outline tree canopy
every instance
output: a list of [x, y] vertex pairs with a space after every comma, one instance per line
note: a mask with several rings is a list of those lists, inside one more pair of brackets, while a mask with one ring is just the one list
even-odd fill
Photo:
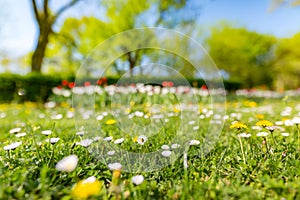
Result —
[[276, 42], [275, 38], [271, 36], [259, 34], [248, 30], [244, 28], [236, 28], [226, 25], [222, 25], [219, 27], [214, 27], [211, 32], [211, 36], [207, 40], [210, 55], [215, 62], [218, 68], [226, 71], [232, 79], [235, 79], [243, 82], [245, 87], [252, 87], [255, 85], [266, 85], [271, 87], [272, 81], [272, 63], [274, 58], [273, 53]]

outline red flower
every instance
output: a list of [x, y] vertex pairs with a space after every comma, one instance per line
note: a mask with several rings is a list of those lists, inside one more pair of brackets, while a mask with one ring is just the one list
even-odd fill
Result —
[[167, 82], [169, 81], [163, 81], [162, 84], [164, 87], [173, 87], [174, 85], [175, 84], [171, 81]]
[[131, 87], [134, 88], [136, 87], [134, 83], [130, 84]]
[[107, 82], [107, 78], [105, 77], [103, 77], [101, 78], [102, 82], [106, 83]]
[[100, 80], [97, 80], [97, 85], [102, 85], [103, 81], [102, 83], [102, 79], [98, 79]]
[[62, 86], [68, 86], [68, 81], [66, 80], [62, 80]]
[[92, 84], [88, 81], [87, 80], [84, 84], [84, 86], [90, 86]]
[[75, 85], [75, 83], [74, 82], [70, 82], [68, 85], [68, 86], [71, 90]]
[[207, 90], [208, 89], [206, 85], [202, 85], [201, 88], [203, 90]]

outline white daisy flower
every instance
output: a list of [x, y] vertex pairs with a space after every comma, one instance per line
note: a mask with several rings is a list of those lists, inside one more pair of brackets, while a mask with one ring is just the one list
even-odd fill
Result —
[[97, 180], [96, 177], [92, 176], [88, 178], [83, 180], [82, 183], [82, 184], [89, 183], [93, 183]]
[[83, 139], [85, 140], [81, 140], [79, 144], [80, 145], [84, 147], [86, 147], [90, 146], [93, 142], [93, 140], [91, 139]]
[[118, 170], [122, 168], [122, 164], [121, 164], [117, 162], [113, 163], [108, 164], [109, 169], [112, 170]]
[[44, 135], [48, 135], [52, 134], [52, 131], [50, 130], [43, 130], [41, 133]]
[[124, 140], [124, 138], [118, 138], [120, 139], [116, 139], [114, 142], [114, 144], [121, 144]]
[[164, 150], [166, 151], [162, 151], [161, 155], [162, 153], [162, 156], [167, 157], [171, 156], [172, 152], [168, 150]]
[[260, 126], [252, 126], [252, 129], [255, 130], [262, 130], [262, 127]]
[[277, 130], [277, 126], [267, 126], [266, 129], [270, 131], [271, 132], [273, 132], [276, 128]]
[[53, 115], [52, 114], [51, 119], [55, 120], [59, 120], [63, 118], [63, 115], [61, 114], [56, 114], [58, 115]]
[[4, 148], [3, 149], [7, 151], [16, 149], [18, 147], [23, 143], [21, 142], [15, 142], [13, 143], [9, 144], [11, 145], [4, 146]]
[[25, 132], [21, 132], [23, 133], [18, 133], [14, 136], [16, 137], [20, 138], [18, 137], [23, 137], [27, 135], [27, 133]]
[[111, 136], [107, 137], [106, 138], [105, 136], [104, 141], [110, 141], [114, 138]]
[[237, 136], [239, 137], [247, 138], [251, 137], [251, 134], [246, 133], [242, 133]]
[[190, 146], [195, 145], [199, 145], [200, 143], [200, 141], [196, 140], [191, 140], [189, 143]]
[[115, 152], [113, 149], [112, 151], [108, 151], [107, 154], [108, 155], [112, 156], [113, 154], [114, 156]]
[[194, 125], [195, 123], [195, 121], [189, 121], [188, 124], [190, 125]]
[[276, 120], [275, 125], [280, 126], [284, 124], [283, 121], [277, 121]]
[[297, 125], [299, 125], [300, 123], [300, 117], [295, 117], [291, 120], [292, 122], [293, 123]]
[[98, 115], [100, 116], [97, 116], [96, 120], [99, 121], [101, 121], [104, 117], [102, 115]]
[[167, 145], [163, 145], [162, 144], [161, 149], [167, 150], [171, 148]]
[[10, 130], [10, 131], [8, 132], [12, 134], [17, 133], [21, 131], [21, 128], [14, 128]]
[[144, 113], [140, 111], [137, 111], [133, 114], [135, 114], [135, 116], [139, 117], [143, 117], [144, 115]]
[[94, 136], [94, 141], [98, 141], [102, 138], [100, 136], [96, 136], [95, 138]]
[[0, 118], [2, 119], [6, 117], [7, 116], [6, 113], [0, 113]]
[[175, 143], [176, 144], [172, 144], [171, 147], [173, 149], [179, 148], [181, 146], [179, 144]]
[[260, 137], [264, 137], [268, 135], [270, 133], [266, 132], [261, 132], [257, 133], [257, 136]]
[[86, 133], [83, 131], [78, 131], [80, 132], [76, 132], [76, 135], [82, 136]]
[[143, 183], [144, 179], [144, 176], [142, 175], [135, 175], [137, 176], [133, 176], [131, 180], [132, 180], [132, 183], [136, 184], [134, 185], [139, 185]]
[[198, 130], [199, 128], [199, 126], [195, 126], [194, 125], [193, 130]]
[[138, 144], [143, 145], [144, 145], [144, 144], [148, 139], [146, 136], [142, 135], [140, 136], [139, 136], [137, 140]]
[[288, 134], [290, 133], [284, 132], [280, 134], [283, 135], [281, 136], [287, 137], [291, 134]]
[[52, 144], [58, 143], [57, 142], [61, 139], [59, 138], [49, 138], [44, 141], [49, 142]]
[[75, 114], [73, 113], [75, 112], [68, 111], [66, 116], [68, 119], [73, 118]]
[[66, 157], [65, 157], [56, 164], [56, 169], [59, 171], [70, 172], [74, 171], [77, 166], [78, 162], [78, 157], [75, 155], [71, 155]]
[[289, 120], [285, 120], [284, 123], [285, 126], [293, 126], [294, 124], [291, 120], [287, 119]]
[[176, 114], [172, 113], [168, 113], [167, 115], [168, 117], [172, 117]]
[[48, 102], [44, 104], [45, 108], [54, 108], [56, 105], [56, 103], [52, 101]]
[[103, 116], [107, 116], [108, 114], [108, 112], [103, 112], [102, 114]]
[[219, 114], [215, 114], [214, 117], [214, 119], [221, 119], [221, 115]]

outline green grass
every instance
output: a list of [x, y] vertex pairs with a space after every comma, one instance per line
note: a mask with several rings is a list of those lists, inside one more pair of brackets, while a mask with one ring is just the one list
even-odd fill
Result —
[[[280, 100], [260, 100], [256, 105], [245, 99], [235, 98], [227, 103], [227, 113], [229, 117], [224, 123], [223, 129], [211, 151], [206, 154], [202, 147], [210, 118], [200, 119], [201, 111], [193, 111], [184, 115], [184, 119], [180, 118], [181, 112], [175, 112], [171, 106], [162, 107], [161, 114], [174, 113], [174, 116], [166, 117], [169, 121], [163, 125], [156, 135], [150, 135], [143, 146], [134, 141], [134, 137], [143, 134], [143, 124], [156, 123], [145, 119], [134, 118], [133, 123], [140, 125], [130, 133], [130, 123], [123, 130], [118, 124], [108, 125], [104, 122], [114, 117], [108, 114], [100, 121], [92, 121], [105, 110], [98, 108], [89, 120], [66, 118], [67, 113], [70, 109], [70, 105], [66, 104], [49, 109], [45, 109], [42, 105], [29, 103], [21, 104], [0, 104], [0, 114], [5, 112], [6, 116], [0, 120], [1, 129], [0, 134], [0, 199], [72, 199], [71, 191], [73, 186], [81, 180], [94, 176], [105, 185], [99, 194], [89, 199], [125, 199], [125, 193], [129, 194], [128, 199], [291, 199], [300, 199], [300, 156], [297, 126], [281, 126], [286, 131], [274, 130], [275, 143], [270, 134], [266, 138], [266, 143], [262, 137], [255, 136], [258, 131], [251, 128], [260, 120], [256, 117], [261, 117], [274, 123], [285, 118], [291, 119], [299, 114], [300, 105], [298, 99]], [[75, 144], [83, 138], [93, 138], [98, 135], [102, 137], [111, 136], [115, 139], [123, 137], [125, 142], [116, 146], [111, 142], [113, 150], [121, 148], [127, 151], [148, 153], [157, 150], [164, 144], [171, 144], [175, 134], [180, 134], [181, 141], [187, 141], [191, 139], [190, 131], [194, 137], [202, 143], [200, 145], [190, 146], [188, 150], [188, 169], [183, 168], [184, 157], [180, 154], [174, 156], [179, 158], [171, 164], [157, 171], [149, 172], [129, 173], [122, 171], [118, 182], [119, 192], [111, 190], [112, 173], [104, 162], [100, 162], [99, 156], [106, 154], [109, 149], [101, 142], [94, 142], [92, 146], [98, 147], [97, 152], [91, 152], [92, 147], [86, 148]], [[78, 164], [75, 170], [69, 173], [56, 170], [55, 166], [62, 158], [72, 154], [78, 155]], [[231, 124], [240, 115], [239, 120], [249, 127], [247, 132], [253, 135], [249, 138], [241, 138], [245, 158], [244, 162], [237, 131], [229, 128]], [[131, 181], [131, 177], [141, 173], [145, 179], [141, 185], [134, 185]], [[14, 150], [6, 151], [2, 147], [17, 141], [22, 141], [22, 145]], [[12, 128], [21, 127], [26, 136], [19, 138], [9, 132]], [[60, 137], [59, 141], [53, 145], [44, 141], [50, 137]], [[131, 105], [131, 112], [138, 110], [143, 111], [143, 104]], [[74, 135], [77, 131], [75, 125], [86, 132], [85, 136]], [[52, 130], [52, 136], [47, 136], [41, 134], [41, 130]], [[289, 116], [282, 116], [281, 112], [290, 107], [291, 111]], [[55, 120], [50, 117], [62, 113], [64, 118]], [[187, 123], [194, 118], [199, 119], [192, 126]], [[209, 104], [201, 103], [199, 108], [209, 108]], [[280, 132], [289, 132], [289, 137], [283, 137]], [[105, 162], [115, 161], [106, 156]], [[199, 126], [199, 130], [193, 130], [193, 126]], [[39, 118], [42, 113], [45, 118]], [[126, 122], [125, 118], [122, 123]]]

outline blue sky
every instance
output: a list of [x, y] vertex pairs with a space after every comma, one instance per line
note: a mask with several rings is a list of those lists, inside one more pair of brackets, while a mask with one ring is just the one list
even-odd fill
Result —
[[[300, 17], [300, 6], [296, 7], [292, 7], [288, 5], [284, 5], [272, 12], [268, 11], [272, 0], [204, 0], [200, 2], [203, 6], [197, 23], [202, 26], [208, 31], [210, 26], [216, 25], [219, 21], [226, 20], [238, 26], [242, 26], [261, 33], [270, 34], [280, 37], [290, 37], [300, 31], [300, 25], [299, 21]], [[37, 31], [30, 5], [30, 0], [0, 0], [0, 51], [6, 51], [11, 56], [19, 56], [28, 53], [34, 49]], [[82, 4], [68, 11], [62, 18], [62, 19], [68, 16], [74, 16], [90, 14], [99, 15], [99, 8]], [[63, 1], [52, 0], [54, 6]], [[63, 23], [61, 19], [60, 24]]]

